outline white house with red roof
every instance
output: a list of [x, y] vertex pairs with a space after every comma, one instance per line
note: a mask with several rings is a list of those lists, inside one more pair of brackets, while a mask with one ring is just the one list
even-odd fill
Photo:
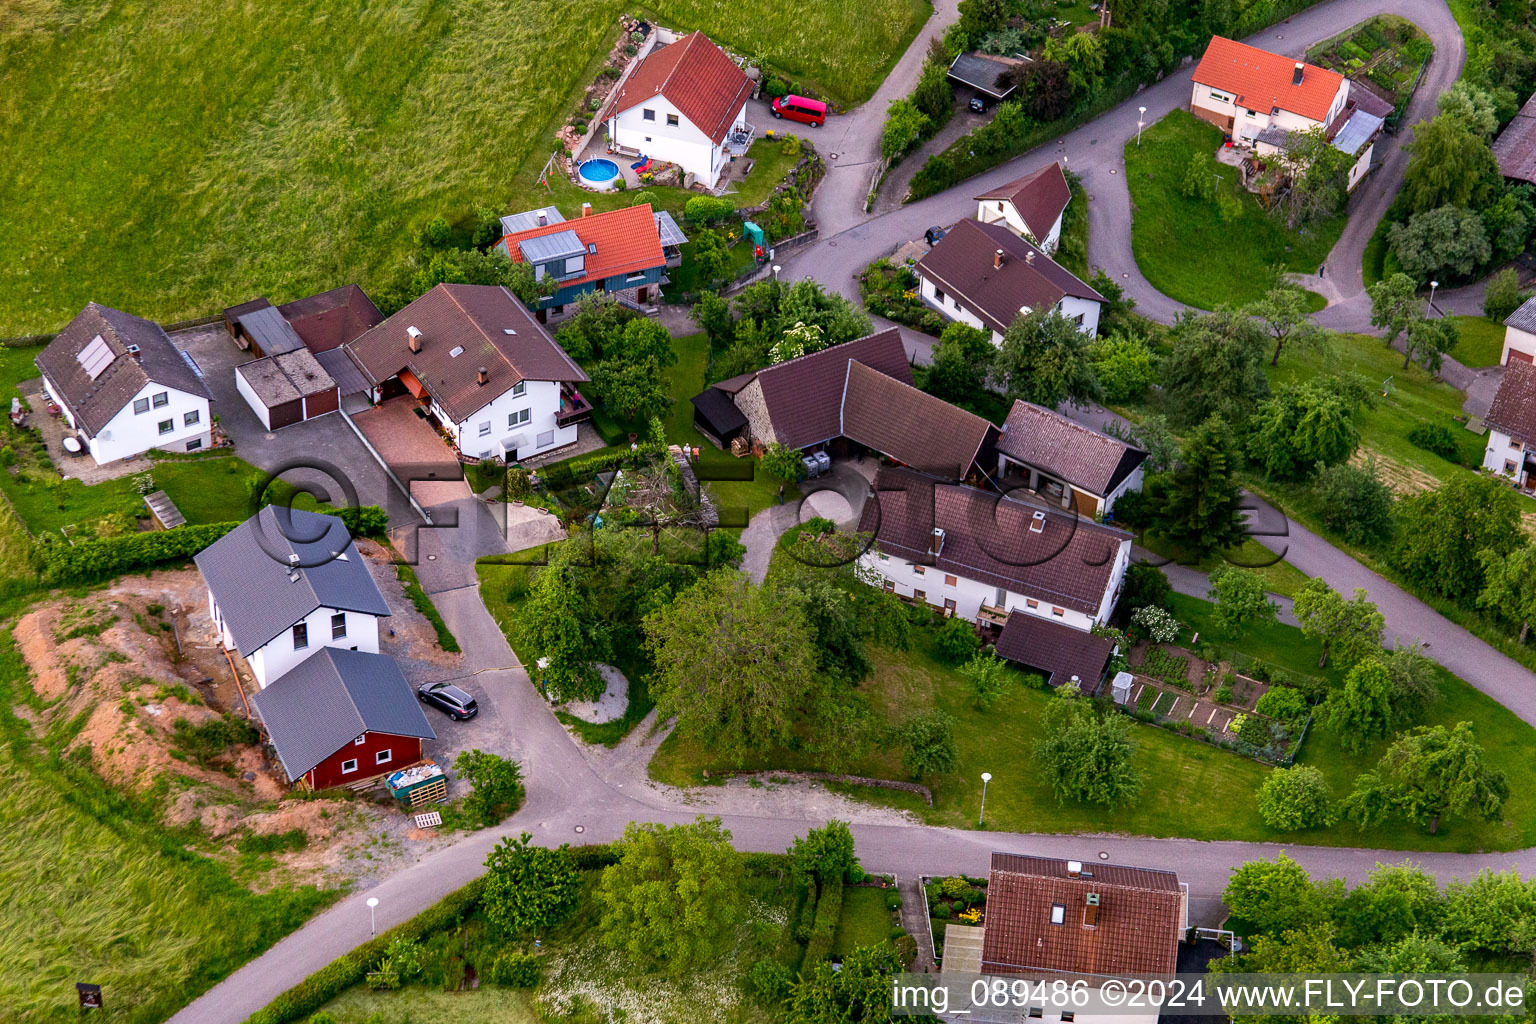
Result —
[[602, 114], [613, 147], [677, 165], [706, 187], [714, 186], [733, 154], [744, 151], [753, 131], [746, 118], [746, 105], [753, 85], [741, 68], [702, 33], [696, 32], [664, 45], [660, 44], [633, 65]]
[[[667, 259], [663, 247], [659, 219], [647, 202], [636, 206], [595, 214], [584, 203], [581, 217], [566, 222], [554, 208], [531, 211], [502, 219], [520, 228], [504, 236], [497, 246], [514, 262], [532, 263], [538, 280], [554, 279], [554, 292], [532, 304], [540, 324], [558, 321], [581, 295], [602, 291], [644, 308], [653, 301], [665, 277]], [[531, 219], [531, 226], [520, 226]]]

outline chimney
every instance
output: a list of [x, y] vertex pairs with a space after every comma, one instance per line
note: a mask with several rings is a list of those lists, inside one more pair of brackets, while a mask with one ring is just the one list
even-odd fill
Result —
[[945, 531], [941, 528], [935, 527], [932, 531], [930, 540], [929, 551], [930, 556], [937, 557], [942, 551], [943, 544], [945, 539]]
[[135, 359], [141, 359], [141, 349], [139, 345], [135, 344], [127, 344], [126, 349], [127, 353]]
[[1066, 870], [1069, 877], [1079, 877], [1082, 873], [1083, 864], [1078, 861], [1068, 861], [1066, 864]]
[[1084, 910], [1083, 924], [1084, 928], [1096, 928], [1100, 901], [1100, 895], [1094, 891], [1086, 894]]
[[1027, 265], [1032, 265], [1035, 258], [1035, 253], [1032, 249], [1026, 252], [1025, 260]]
[[538, 226], [546, 226], [548, 222], [547, 213], [542, 209], [537, 212], [537, 222]]
[[408, 348], [413, 353], [420, 353], [422, 349], [422, 333], [416, 326], [409, 326], [407, 329], [408, 341]]
[[999, 269], [1002, 265], [1004, 257], [1004, 249], [999, 248], [994, 251], [994, 269]]
[[1300, 85], [1303, 79], [1304, 63], [1299, 61], [1294, 66], [1292, 85]]
[[592, 211], [592, 206], [590, 202], [583, 202], [581, 209], [581, 216], [584, 217], [591, 215]]
[[478, 368], [477, 375], [477, 386], [484, 386], [488, 381], [488, 369], [482, 366]]

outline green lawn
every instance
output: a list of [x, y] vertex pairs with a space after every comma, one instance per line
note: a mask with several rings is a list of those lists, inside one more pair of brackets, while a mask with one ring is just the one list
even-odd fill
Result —
[[886, 900], [895, 890], [862, 886], [844, 886], [840, 919], [832, 947], [834, 954], [845, 955], [860, 947], [872, 946], [887, 942], [894, 924], [892, 911], [886, 908]]
[[1459, 343], [1449, 354], [1464, 365], [1474, 368], [1492, 367], [1499, 365], [1505, 337], [1505, 328], [1503, 324], [1481, 316], [1453, 316], [1460, 331]]
[[[1523, 848], [1536, 839], [1536, 774], [1527, 752], [1536, 746], [1536, 732], [1465, 684], [1446, 677], [1447, 698], [1435, 708], [1434, 721], [1473, 720], [1493, 760], [1510, 773], [1513, 794], [1506, 810], [1512, 825], [1457, 819], [1435, 836], [1398, 823], [1362, 831], [1348, 824], [1323, 833], [1284, 834], [1267, 827], [1258, 816], [1254, 792], [1270, 769], [1256, 761], [1149, 724], [1135, 725], [1136, 761], [1144, 786], [1134, 805], [1112, 811], [1056, 801], [1031, 767], [1030, 752], [1039, 734], [1039, 715], [1051, 695], [1016, 682], [990, 711], [976, 711], [962, 677], [930, 658], [921, 640], [906, 652], [874, 650], [875, 672], [861, 684], [880, 722], [895, 722], [912, 713], [938, 707], [955, 717], [960, 770], [922, 780], [934, 791], [934, 805], [872, 789], [844, 790], [862, 799], [907, 809], [933, 825], [975, 829], [980, 806], [980, 772], [994, 774], [987, 793], [986, 826], [995, 830], [1041, 832], [1112, 832], [1141, 835], [1411, 849], [1468, 851]], [[673, 734], [664, 742], [649, 767], [654, 779], [678, 785], [698, 784], [704, 769], [809, 769], [821, 767], [805, 750], [758, 750], [743, 765], [724, 764], [707, 751]], [[1244, 636], [1237, 647], [1288, 668], [1315, 673], [1316, 649], [1293, 628], [1274, 624]], [[1384, 743], [1357, 759], [1344, 758], [1331, 738], [1312, 733], [1304, 743], [1302, 761], [1319, 765], [1340, 797], [1350, 789], [1358, 768], [1380, 756]], [[876, 745], [848, 769], [854, 774], [893, 779], [905, 778], [897, 744]], [[1208, 603], [1179, 597], [1176, 609], [1180, 619], [1200, 629], [1204, 640], [1211, 631]]]
[[1179, 564], [1188, 564], [1203, 572], [1209, 572], [1223, 564], [1230, 563], [1256, 572], [1264, 579], [1266, 591], [1288, 597], [1292, 597], [1306, 580], [1306, 575], [1284, 560], [1276, 560], [1276, 555], [1253, 538], [1249, 538], [1236, 548], [1195, 562], [1190, 560], [1179, 550], [1155, 533], [1147, 532], [1139, 536], [1139, 543], [1152, 553], [1172, 560]]
[[[1132, 244], [1138, 266], [1153, 286], [1175, 300], [1208, 310], [1223, 304], [1242, 305], [1261, 297], [1270, 285], [1272, 268], [1279, 265], [1292, 272], [1315, 272], [1344, 228], [1345, 216], [1339, 215], [1298, 235], [1262, 209], [1256, 199], [1238, 184], [1236, 168], [1217, 164], [1213, 155], [1223, 139], [1221, 130], [1178, 109], [1144, 131], [1140, 147], [1133, 137], [1125, 146], [1125, 171], [1133, 209]], [[1186, 197], [1181, 190], [1192, 156], [1202, 153], [1212, 174], [1221, 174], [1220, 190], [1238, 199], [1241, 213], [1231, 221], [1223, 220], [1214, 201]], [[1312, 304], [1320, 309], [1320, 297]]]
[[27, 705], [29, 714], [41, 714], [43, 706], [27, 685], [27, 671], [6, 631], [0, 640], [0, 819], [7, 840], [0, 847], [0, 902], [6, 907], [0, 947], [7, 969], [0, 973], [0, 993], [10, 1021], [57, 1021], [76, 1013], [75, 981], [102, 983], [112, 1019], [133, 1024], [159, 1022], [269, 945], [333, 897], [309, 887], [253, 894], [233, 880], [226, 868], [194, 851], [195, 835], [170, 832], [158, 824], [154, 806], [130, 802], [77, 763], [62, 760], [54, 753], [76, 732], [72, 727], [50, 734], [48, 747], [36, 740], [14, 709]]
[[[82, 6], [49, 0], [9, 12], [0, 27], [0, 146], [7, 158], [0, 167], [0, 228], [10, 253], [0, 268], [0, 336], [56, 330], [92, 298], [160, 321], [203, 315], [259, 294], [281, 301], [354, 280], [368, 288], [389, 280], [422, 225], [439, 214], [460, 226], [472, 223], [477, 206], [503, 213], [544, 202], [580, 205], [568, 183], [541, 190], [537, 177], [553, 148], [552, 137], [614, 42], [620, 13], [648, 14], [678, 28], [707, 30], [721, 43], [760, 57], [844, 103], [857, 103], [873, 91], [931, 11], [925, 0], [873, 0], [853, 18], [834, 0], [765, 0], [748, 10], [703, 0], [658, 0], [647, 10], [604, 0], [574, 8], [561, 0], [469, 0], [448, 6], [416, 0], [380, 5], [353, 0], [233, 6], [208, 0], [178, 0], [144, 7], [98, 0]], [[625, 199], [596, 197], [599, 208]]]
[[[682, 296], [693, 294], [703, 290], [706, 282], [700, 281], [693, 258], [694, 243], [690, 241], [681, 246], [682, 262], [680, 266], [669, 271], [669, 282], [662, 290], [670, 301], [679, 301]], [[723, 274], [731, 282], [755, 266], [754, 246], [743, 238], [729, 248], [730, 262]], [[737, 223], [732, 229], [739, 233], [740, 227]]]
[[749, 149], [746, 158], [754, 161], [753, 167], [746, 178], [736, 187], [737, 191], [726, 196], [738, 209], [757, 206], [765, 202], [772, 192], [799, 160], [802, 152], [789, 154], [777, 137], [807, 130], [808, 126], [795, 126], [793, 130], [786, 130], [776, 123], [769, 126], [758, 126], [762, 131], [775, 130], [776, 139], [757, 138]]

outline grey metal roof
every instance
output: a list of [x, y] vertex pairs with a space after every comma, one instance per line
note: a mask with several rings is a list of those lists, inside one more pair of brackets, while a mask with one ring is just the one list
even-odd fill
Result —
[[1384, 125], [1384, 119], [1368, 112], [1356, 109], [1345, 124], [1336, 134], [1332, 142], [1334, 148], [1350, 156], [1356, 155], [1367, 143], [1371, 141]]
[[1513, 313], [1504, 321], [1505, 326], [1532, 333], [1536, 333], [1536, 297], [1527, 300]]
[[253, 696], [252, 700], [291, 783], [365, 732], [433, 739], [437, 738], [395, 660], [387, 655], [325, 647]]
[[[562, 223], [565, 219], [558, 209], [551, 205], [500, 217], [503, 236], [512, 234], [553, 223]], [[541, 214], [545, 217], [542, 223], [539, 218]]]
[[249, 655], [318, 608], [327, 607], [387, 617], [391, 612], [341, 519], [301, 510], [268, 506], [194, 557], [241, 655]]
[[1256, 141], [1274, 146], [1278, 149], [1287, 150], [1291, 149], [1291, 132], [1284, 128], [1271, 125], [1261, 130], [1255, 137]]
[[265, 355], [275, 355], [293, 351], [304, 347], [303, 341], [276, 307], [267, 306], [241, 315], [236, 320]]
[[517, 243], [526, 262], [538, 264], [585, 254], [587, 250], [585, 245], [574, 230], [566, 230], [544, 235], [525, 238]]
[[664, 210], [653, 213], [662, 247], [680, 246], [688, 241], [686, 237], [670, 213]]
[[997, 99], [1003, 99], [1014, 91], [1015, 86], [1007, 81], [1005, 77], [1011, 68], [1024, 62], [1020, 60], [974, 52], [960, 53], [952, 63], [947, 75]]
[[369, 386], [361, 371], [343, 348], [337, 348], [315, 354], [315, 358], [336, 383], [342, 396], [369, 390]]

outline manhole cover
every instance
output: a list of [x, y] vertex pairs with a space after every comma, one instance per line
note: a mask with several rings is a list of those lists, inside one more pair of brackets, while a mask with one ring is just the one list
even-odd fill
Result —
[[1128, 279], [1128, 273], [1122, 273], [1122, 278], [1124, 278]]
[[830, 247], [836, 247], [838, 243], [834, 240], [832, 241], [828, 241], [827, 244]]
[[1099, 859], [1107, 861], [1109, 858], [1109, 853], [1106, 851], [1100, 851], [1098, 854]]
[[579, 834], [584, 832], [584, 825], [575, 825], [574, 831]]
[[829, 158], [834, 160], [839, 157], [839, 153], [830, 153]]
[[427, 556], [428, 560], [436, 560], [438, 556], [430, 554]]
[[1059, 138], [1055, 144], [1059, 147], [1064, 145], [1064, 140], [1060, 139]]
[[1117, 173], [1116, 169], [1111, 169], [1109, 173], [1113, 175]]

